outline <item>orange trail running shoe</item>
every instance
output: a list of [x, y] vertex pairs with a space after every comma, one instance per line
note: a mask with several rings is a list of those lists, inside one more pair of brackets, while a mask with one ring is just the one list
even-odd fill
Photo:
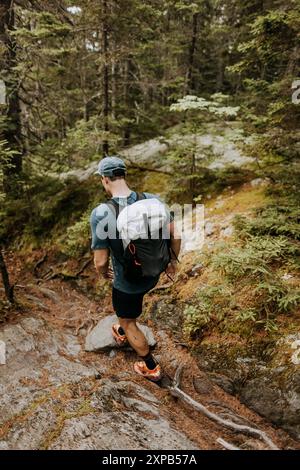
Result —
[[120, 335], [119, 330], [118, 332], [120, 325], [118, 324], [113, 324], [112, 327], [112, 334], [118, 346], [123, 346], [129, 343], [128, 342], [126, 335]]
[[159, 381], [162, 377], [161, 367], [158, 363], [154, 370], [148, 368], [144, 361], [137, 361], [139, 362], [135, 362], [134, 367], [135, 372], [143, 377], [155, 382]]

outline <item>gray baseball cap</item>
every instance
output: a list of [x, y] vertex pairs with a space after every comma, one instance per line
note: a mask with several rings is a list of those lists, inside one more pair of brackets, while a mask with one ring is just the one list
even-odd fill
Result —
[[106, 157], [101, 160], [98, 165], [98, 170], [94, 173], [102, 176], [106, 176], [110, 177], [115, 176], [115, 171], [117, 170], [121, 170], [125, 172], [126, 174], [126, 165], [122, 159], [118, 156], [113, 156], [109, 157]]

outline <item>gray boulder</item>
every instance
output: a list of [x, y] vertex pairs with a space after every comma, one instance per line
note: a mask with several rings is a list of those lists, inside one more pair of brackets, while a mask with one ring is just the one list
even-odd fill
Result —
[[[99, 322], [91, 331], [86, 337], [85, 346], [85, 350], [89, 352], [93, 352], [107, 349], [116, 347], [117, 345], [112, 335], [111, 328], [113, 324], [118, 322], [118, 319], [116, 315], [112, 315], [106, 317]], [[138, 326], [144, 334], [148, 342], [149, 346], [153, 347], [156, 343], [152, 330], [148, 327], [144, 325], [137, 323]]]
[[220, 387], [226, 392], [230, 394], [234, 394], [234, 382], [230, 378], [225, 375], [217, 373], [208, 373], [210, 379]]
[[0, 443], [0, 450], [9, 450], [9, 445], [6, 443], [8, 442], [2, 441]]
[[290, 433], [296, 439], [300, 440], [300, 396], [299, 392], [300, 376], [299, 371], [294, 370], [292, 373], [290, 368], [286, 367], [275, 369], [268, 368], [264, 375], [258, 376], [247, 382], [241, 392], [240, 396], [241, 402], [252, 408], [258, 413], [266, 418], [276, 425], [281, 427]]
[[255, 187], [266, 186], [269, 184], [269, 180], [265, 178], [258, 178], [254, 179], [250, 182], [251, 186], [255, 188]]
[[199, 354], [198, 363], [202, 370], [206, 371], [211, 381], [223, 388], [227, 393], [237, 395], [242, 403], [271, 422], [287, 431], [294, 438], [300, 441], [300, 374], [298, 356], [300, 359], [300, 333], [294, 333], [283, 337], [272, 346], [272, 353], [262, 359], [262, 353], [266, 348], [267, 344], [261, 343], [250, 343], [249, 347], [237, 348], [235, 344], [231, 346], [222, 347], [220, 343], [213, 347], [202, 344]]
[[207, 221], [205, 225], [205, 235], [209, 237], [209, 236], [213, 235], [216, 229], [216, 225], [213, 223], [209, 221]]
[[183, 434], [171, 427], [170, 423], [161, 417], [151, 419], [143, 417], [140, 413], [133, 411], [114, 411], [105, 413], [91, 414], [78, 418], [77, 417], [66, 420], [61, 434], [51, 445], [48, 449], [55, 450], [97, 450], [101, 449], [134, 450], [194, 450], [198, 447]]
[[232, 227], [231, 225], [221, 230], [220, 235], [220, 236], [224, 238], [231, 237], [233, 235], [234, 231], [233, 225]]

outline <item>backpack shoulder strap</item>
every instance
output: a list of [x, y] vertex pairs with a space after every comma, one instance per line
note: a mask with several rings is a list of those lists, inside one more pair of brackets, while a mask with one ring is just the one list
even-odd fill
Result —
[[[117, 201], [113, 200], [114, 199], [110, 199], [106, 201], [106, 205], [111, 208], [116, 220], [117, 220], [118, 217], [120, 212], [120, 206]], [[120, 239], [120, 235], [116, 227], [116, 235], [117, 239]], [[123, 245], [121, 240], [120, 243], [121, 249], [123, 249]], [[118, 260], [122, 265], [122, 262], [118, 259], [116, 255], [114, 253], [114, 255]], [[114, 212], [113, 210], [114, 208]], [[110, 244], [110, 241], [109, 242]]]
[[[120, 207], [119, 203], [112, 198], [107, 201], [106, 202], [107, 205], [115, 209], [116, 216], [116, 220], [117, 219], [120, 213]], [[136, 192], [136, 202], [141, 200], [146, 199], [146, 197], [144, 193], [142, 192]]]
[[108, 199], [110, 200], [106, 201], [106, 205], [110, 206], [110, 207], [115, 209], [116, 216], [116, 220], [118, 218], [120, 211], [120, 206], [117, 201], [116, 201], [112, 199]]
[[146, 199], [145, 193], [141, 192], [136, 192], [136, 195], [137, 197], [136, 201], [140, 201], [141, 200]]

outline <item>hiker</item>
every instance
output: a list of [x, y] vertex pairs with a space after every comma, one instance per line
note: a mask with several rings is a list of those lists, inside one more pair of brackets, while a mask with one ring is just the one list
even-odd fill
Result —
[[[151, 353], [146, 338], [136, 323], [136, 319], [141, 315], [144, 295], [156, 285], [162, 272], [166, 272], [169, 277], [173, 279], [176, 272], [176, 266], [181, 242], [180, 238], [174, 236], [174, 222], [172, 217], [158, 197], [149, 193], [137, 193], [129, 188], [126, 181], [126, 166], [123, 160], [118, 156], [106, 157], [100, 161], [97, 172], [101, 177], [101, 181], [106, 193], [110, 198], [106, 203], [102, 203], [91, 212], [91, 219], [92, 243], [91, 247], [94, 252], [94, 264], [98, 273], [105, 278], [113, 281], [112, 294], [112, 301], [115, 312], [118, 318], [118, 323], [112, 326], [112, 335], [119, 346], [129, 343], [141, 359], [134, 364], [134, 371], [151, 381], [159, 381], [162, 376], [161, 367]], [[153, 232], [151, 227], [137, 223], [139, 212], [135, 210], [142, 207], [152, 217], [151, 221], [156, 231], [161, 235], [153, 240], [142, 235], [143, 229], [146, 236]], [[162, 239], [162, 233], [167, 234], [166, 239]], [[110, 255], [113, 269], [109, 265]], [[159, 221], [164, 227], [155, 224]], [[122, 220], [126, 222], [122, 227]], [[141, 232], [135, 233], [136, 229]]]

